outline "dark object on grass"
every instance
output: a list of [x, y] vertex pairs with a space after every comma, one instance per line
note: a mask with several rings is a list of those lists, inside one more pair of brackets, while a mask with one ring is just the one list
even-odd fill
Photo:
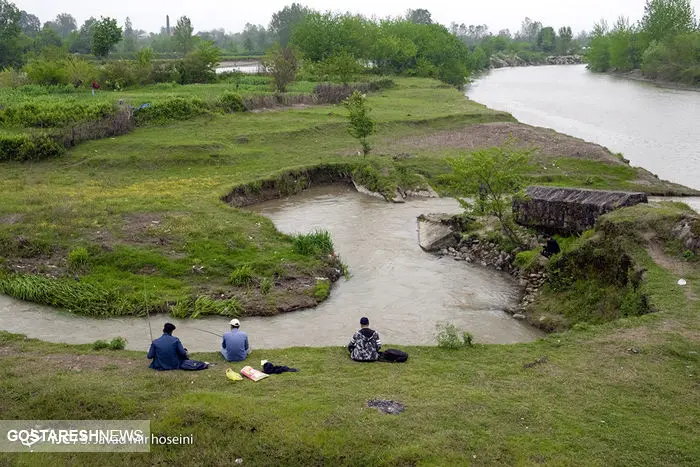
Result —
[[561, 249], [557, 241], [552, 237], [548, 235], [546, 238], [546, 244], [544, 248], [541, 253], [544, 256], [548, 258], [556, 254], [560, 253]]
[[378, 361], [385, 362], [399, 363], [406, 362], [408, 358], [408, 354], [407, 353], [397, 349], [388, 349], [383, 352], [379, 352], [379, 357]]
[[390, 400], [370, 400], [366, 402], [368, 407], [375, 408], [379, 411], [386, 414], [399, 414], [405, 410], [405, 406], [401, 403], [396, 401]]
[[284, 372], [298, 372], [299, 370], [295, 368], [291, 368], [287, 366], [277, 366], [267, 361], [263, 366], [263, 372], [267, 374], [280, 374]]
[[523, 367], [526, 368], [530, 368], [535, 366], [539, 364], [547, 363], [548, 359], [547, 356], [543, 356], [531, 362], [524, 364]]
[[198, 371], [203, 370], [208, 368], [209, 364], [205, 362], [193, 360], [188, 359], [183, 361], [180, 365], [180, 370], [193, 371]]

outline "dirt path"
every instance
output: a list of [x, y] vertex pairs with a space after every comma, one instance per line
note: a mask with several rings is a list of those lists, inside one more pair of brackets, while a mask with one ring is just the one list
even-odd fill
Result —
[[[690, 266], [685, 262], [677, 258], [672, 257], [665, 253], [662, 243], [658, 239], [650, 238], [647, 248], [647, 252], [655, 263], [671, 272], [679, 278], [685, 278], [689, 276], [692, 271]], [[693, 291], [689, 283], [683, 289], [686, 296], [689, 300], [697, 301], [700, 299]]]

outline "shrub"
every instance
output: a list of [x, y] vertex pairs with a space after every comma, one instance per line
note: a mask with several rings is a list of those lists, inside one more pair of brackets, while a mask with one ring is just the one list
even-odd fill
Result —
[[540, 255], [540, 248], [531, 250], [525, 251], [520, 252], [515, 256], [514, 263], [518, 268], [524, 272], [528, 273], [536, 270], [538, 263], [538, 258]]
[[95, 350], [100, 350], [104, 349], [109, 348], [110, 344], [107, 341], [103, 340], [96, 340], [92, 345], [92, 349]]
[[68, 258], [68, 264], [70, 268], [77, 269], [83, 267], [88, 263], [89, 258], [89, 254], [87, 249], [83, 247], [79, 247], [69, 252]]
[[329, 232], [325, 231], [315, 231], [308, 234], [299, 234], [293, 237], [293, 246], [296, 253], [307, 256], [328, 255], [333, 253], [333, 242]]
[[121, 337], [116, 337], [111, 340], [109, 344], [109, 348], [112, 350], [122, 350], [126, 347], [127, 341], [125, 338]]
[[237, 286], [244, 286], [250, 284], [254, 280], [255, 276], [252, 269], [249, 265], [242, 265], [233, 270], [230, 276], [229, 281], [232, 285]]
[[59, 144], [47, 135], [0, 135], [0, 161], [7, 161], [11, 160], [18, 161], [25, 161], [38, 160], [56, 157], [64, 153], [65, 148]]
[[69, 83], [69, 79], [64, 60], [52, 60], [34, 59], [27, 64], [24, 69], [30, 82], [41, 85], [64, 85]]
[[297, 66], [296, 50], [291, 46], [283, 47], [276, 43], [267, 53], [263, 61], [263, 65], [266, 72], [270, 74], [273, 78], [275, 90], [279, 92], [285, 92], [288, 85], [296, 80]]
[[320, 104], [336, 104], [342, 102], [352, 94], [353, 88], [348, 85], [340, 85], [325, 83], [323, 83], [316, 86], [313, 91], [314, 96], [315, 96]]
[[115, 112], [114, 106], [107, 102], [77, 102], [70, 99], [53, 102], [25, 102], [20, 104], [8, 106], [0, 111], [0, 122], [9, 126], [45, 128], [50, 127], [61, 127], [81, 121], [94, 120], [107, 117]]
[[246, 110], [244, 102], [240, 94], [236, 93], [225, 93], [218, 99], [217, 106], [226, 112], [242, 112]]
[[29, 80], [26, 73], [20, 71], [13, 68], [4, 68], [0, 73], [0, 88], [13, 88], [27, 84]]
[[458, 349], [464, 347], [468, 347], [472, 346], [473, 337], [470, 333], [460, 330], [453, 324], [449, 322], [438, 322], [436, 325], [436, 339], [439, 347], [449, 349]]
[[371, 109], [366, 102], [366, 97], [356, 90], [355, 90], [351, 96], [346, 99], [343, 103], [348, 112], [348, 133], [355, 138], [361, 143], [362, 151], [365, 156], [370, 152], [371, 148], [367, 138], [376, 132], [375, 123], [369, 116]]
[[137, 79], [135, 67], [135, 62], [123, 60], [115, 60], [109, 62], [103, 66], [100, 75], [100, 79], [105, 88], [119, 90], [137, 84], [138, 80]]
[[134, 110], [134, 119], [138, 125], [149, 123], [159, 124], [174, 120], [186, 120], [195, 116], [204, 114], [209, 111], [205, 102], [198, 98], [173, 97], [160, 102], [157, 102], [149, 106]]

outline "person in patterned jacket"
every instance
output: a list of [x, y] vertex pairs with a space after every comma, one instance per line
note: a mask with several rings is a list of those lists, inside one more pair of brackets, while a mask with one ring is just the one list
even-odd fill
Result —
[[363, 316], [360, 321], [361, 328], [355, 332], [347, 348], [350, 353], [351, 359], [357, 361], [376, 361], [379, 356], [378, 352], [381, 347], [381, 343], [379, 335], [377, 332], [369, 328], [369, 319]]

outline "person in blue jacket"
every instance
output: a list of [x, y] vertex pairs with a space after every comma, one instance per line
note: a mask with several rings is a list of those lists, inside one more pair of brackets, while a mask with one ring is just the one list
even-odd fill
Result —
[[232, 319], [230, 322], [231, 330], [223, 335], [221, 353], [226, 361], [244, 361], [250, 352], [247, 333], [240, 330], [240, 323], [238, 319]]
[[161, 371], [164, 370], [172, 370], [179, 369], [182, 362], [188, 359], [187, 351], [183, 346], [179, 338], [172, 336], [172, 332], [177, 328], [172, 323], [165, 323], [162, 336], [152, 341], [147, 357], [152, 360], [150, 368]]

